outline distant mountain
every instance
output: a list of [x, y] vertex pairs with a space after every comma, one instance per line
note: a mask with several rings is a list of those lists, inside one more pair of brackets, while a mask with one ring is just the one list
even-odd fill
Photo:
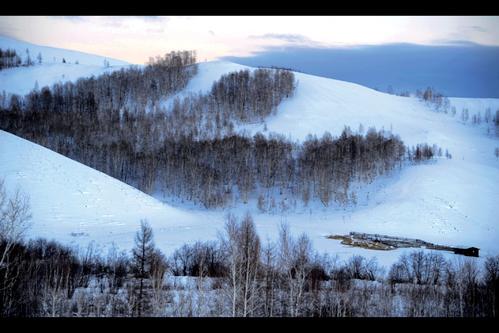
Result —
[[406, 91], [413, 91], [431, 86], [448, 96], [456, 97], [495, 98], [499, 97], [499, 47], [491, 47], [468, 43], [456, 43], [455, 45], [437, 46], [430, 46], [410, 44], [394, 44], [337, 48], [293, 47], [272, 47], [248, 57], [226, 57], [222, 59], [250, 66], [276, 66], [287, 67], [315, 75], [346, 81], [353, 82], [384, 91], [392, 89], [396, 92]]

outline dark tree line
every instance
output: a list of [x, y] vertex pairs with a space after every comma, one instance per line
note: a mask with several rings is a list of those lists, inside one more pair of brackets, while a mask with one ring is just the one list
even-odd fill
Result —
[[233, 118], [242, 122], [258, 121], [262, 120], [274, 111], [282, 99], [290, 97], [295, 89], [294, 75], [291, 71], [278, 69], [258, 69], [252, 72], [248, 70], [243, 70], [223, 75], [220, 79], [213, 84], [210, 96], [212, 97], [210, 102], [214, 104], [215, 113], [220, 115], [221, 119], [229, 119]]
[[[159, 179], [163, 184], [160, 188], [173, 195], [202, 203], [207, 207], [217, 207], [236, 202], [247, 202], [251, 197], [258, 198], [259, 208], [265, 211], [274, 204], [277, 197], [292, 198], [301, 198], [306, 205], [309, 200], [318, 199], [326, 206], [333, 202], [345, 204], [354, 200], [355, 195], [350, 189], [352, 183], [368, 183], [373, 181], [375, 177], [386, 173], [403, 164], [406, 151], [402, 141], [398, 137], [370, 129], [365, 136], [354, 134], [347, 129], [339, 137], [333, 138], [328, 132], [320, 139], [311, 136], [301, 144], [291, 142], [278, 135], [270, 135], [266, 137], [259, 133], [252, 137], [233, 135], [211, 140], [194, 140], [188, 137], [164, 142], [162, 148], [151, 156], [151, 161], [146, 164], [158, 168], [149, 179]], [[431, 157], [418, 155], [417, 162]]]
[[[90, 247], [85, 251], [76, 251], [53, 241], [39, 239], [26, 242], [19, 239], [9, 251], [4, 264], [0, 266], [0, 317], [117, 316], [226, 316], [249, 317], [346, 317], [369, 316], [450, 317], [496, 317], [499, 304], [499, 257], [488, 257], [481, 268], [474, 259], [458, 261], [446, 260], [440, 253], [416, 251], [403, 255], [389, 269], [387, 275], [376, 262], [357, 255], [343, 262], [326, 254], [321, 255], [314, 251], [308, 236], [293, 237], [286, 226], [282, 226], [277, 241], [269, 243], [261, 243], [251, 216], [247, 215], [241, 220], [229, 215], [223, 234], [218, 241], [187, 244], [166, 257], [154, 246], [152, 229], [144, 221], [137, 233], [135, 246], [130, 255], [113, 249], [105, 257]], [[0, 250], [6, 245], [2, 239]]]
[[57, 83], [49, 87], [45, 87], [40, 91], [33, 91], [23, 98], [11, 96], [21, 101], [25, 112], [54, 112], [75, 114], [82, 113], [83, 117], [87, 112], [90, 117], [95, 113], [100, 117], [106, 117], [108, 113], [127, 110], [134, 113], [142, 112], [153, 107], [161, 98], [165, 98], [184, 88], [190, 78], [196, 74], [195, 53], [185, 51], [177, 55], [176, 51], [159, 58], [143, 68], [135, 66], [103, 74], [98, 77], [84, 78], [80, 79], [75, 82]]
[[[0, 70], [7, 68], [17, 67], [24, 66], [32, 66], [36, 64], [33, 58], [32, 58], [28, 49], [25, 50], [26, 54], [23, 62], [20, 55], [17, 54], [16, 50], [10, 49], [2, 50], [0, 47]], [[36, 59], [40, 65], [42, 62], [42, 56], [39, 52]]]
[[332, 200], [345, 203], [350, 201], [349, 188], [353, 182], [369, 183], [377, 176], [385, 173], [400, 165], [403, 160], [405, 152], [405, 146], [399, 137], [391, 134], [387, 135], [382, 131], [377, 132], [373, 128], [369, 129], [366, 135], [354, 134], [347, 127], [339, 138], [333, 138], [328, 132], [320, 139], [309, 137], [303, 144], [303, 151], [299, 156], [300, 181], [302, 197], [304, 201], [315, 196], [327, 207]]
[[259, 69], [252, 71], [246, 70], [223, 75], [220, 79], [213, 83], [212, 89], [206, 94], [193, 94], [180, 98], [174, 98], [169, 108], [156, 108], [157, 117], [162, 119], [164, 123], [162, 129], [163, 135], [177, 138], [181, 136], [188, 136], [198, 139], [211, 139], [215, 137], [221, 137], [233, 134], [236, 125], [246, 123], [260, 121], [275, 111], [280, 102], [293, 94], [295, 87], [295, 80], [292, 72], [279, 69]]
[[[416, 147], [412, 147], [406, 152], [408, 152], [407, 156], [410, 161], [417, 162], [415, 163], [433, 159], [436, 156], [441, 157], [443, 154], [441, 148], [435, 145], [431, 146], [425, 143], [423, 144], [417, 144]], [[451, 156], [447, 150], [446, 155], [447, 158], [451, 158]]]
[[14, 49], [6, 49], [4, 50], [0, 48], [0, 70], [7, 68], [16, 67], [18, 67], [22, 65], [22, 61], [20, 56], [18, 55]]
[[[54, 112], [43, 107], [44, 88], [42, 92], [41, 109], [37, 112], [22, 112], [12, 104], [11, 109], [0, 113], [1, 128], [38, 143], [148, 192], [159, 190], [175, 196], [201, 203], [207, 207], [217, 207], [236, 202], [246, 202], [252, 197], [259, 197], [259, 206], [264, 210], [280, 203], [275, 203], [275, 191], [287, 197], [301, 198], [306, 205], [309, 200], [318, 199], [326, 206], [332, 202], [347, 203], [356, 200], [349, 190], [353, 182], [366, 183], [402, 164], [405, 157], [405, 147], [398, 137], [370, 129], [364, 137], [346, 130], [336, 139], [327, 133], [320, 139], [310, 136], [302, 145], [291, 142], [277, 135], [247, 137], [239, 134], [229, 134], [219, 137], [201, 139], [181, 133], [177, 136], [164, 135], [165, 129], [170, 128], [160, 113], [143, 113], [135, 115], [129, 113], [109, 112], [99, 115], [92, 103], [85, 103], [80, 112]], [[432, 148], [420, 146], [412, 153], [408, 153], [409, 158], [419, 161], [433, 157]]]

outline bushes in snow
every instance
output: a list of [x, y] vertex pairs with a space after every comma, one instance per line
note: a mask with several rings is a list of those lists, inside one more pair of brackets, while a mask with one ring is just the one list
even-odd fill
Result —
[[[262, 245], [250, 215], [240, 220], [228, 215], [226, 226], [218, 241], [185, 245], [166, 259], [154, 245], [152, 229], [144, 222], [138, 231], [134, 249], [128, 254], [111, 249], [107, 257], [95, 252], [93, 247], [79, 252], [56, 243], [40, 239], [28, 242], [18, 241], [8, 254], [6, 262], [0, 269], [0, 317], [89, 316], [237, 316], [292, 317], [313, 316], [334, 317], [357, 316], [396, 316], [497, 317], [499, 284], [499, 257], [488, 257], [483, 267], [479, 267], [475, 259], [459, 257], [458, 261], [449, 261], [434, 252], [417, 251], [403, 255], [390, 269], [387, 277], [375, 261], [355, 255], [343, 263], [332, 257], [315, 252], [308, 236], [293, 237], [286, 226], [282, 226], [278, 240]], [[6, 245], [2, 240], [0, 250]]]
[[192, 245], [186, 244], [174, 251], [170, 259], [171, 268], [173, 275], [182, 276], [220, 277], [224, 276], [227, 268], [225, 267], [223, 253], [216, 242], [197, 242]]
[[[423, 144], [419, 144], [412, 148], [408, 150], [408, 159], [416, 163], [422, 162], [430, 160], [436, 156], [442, 157], [442, 149], [435, 145], [435, 144], [431, 146], [425, 143]], [[446, 158], [451, 158], [447, 150], [446, 152]]]
[[389, 278], [392, 283], [405, 283], [426, 284], [437, 284], [441, 283], [444, 277], [445, 267], [446, 263], [442, 255], [433, 253], [428, 254], [421, 251], [411, 252], [409, 255], [404, 254], [400, 257], [399, 261], [392, 266], [389, 274]]

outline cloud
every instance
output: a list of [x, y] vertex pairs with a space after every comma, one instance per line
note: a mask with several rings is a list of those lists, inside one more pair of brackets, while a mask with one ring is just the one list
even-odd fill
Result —
[[4, 36], [12, 38], [16, 38], [17, 34], [22, 30], [19, 28], [7, 25], [4, 26], [0, 20], [0, 36]]
[[476, 31], [485, 33], [487, 31], [486, 29], [482, 27], [477, 25], [474, 25], [470, 27], [470, 29]]
[[60, 16], [62, 17], [55, 16], [55, 18], [58, 18], [68, 20], [74, 22], [82, 22], [86, 20], [86, 17], [84, 16]]
[[284, 34], [270, 33], [266, 33], [268, 34], [260, 35], [254, 35], [250, 36], [250, 38], [259, 39], [277, 39], [292, 43], [293, 43], [307, 42], [311, 40], [307, 37], [300, 34]]
[[220, 59], [254, 67], [263, 66], [274, 66], [290, 68], [310, 74], [356, 83], [373, 88], [384, 89], [390, 85], [398, 91], [413, 91], [432, 85], [448, 96], [494, 98], [499, 97], [499, 46], [487, 46], [459, 40], [449, 40], [447, 45], [428, 45], [405, 43], [392, 43], [377, 45], [363, 45], [352, 47], [309, 47], [301, 45], [267, 46], [264, 51], [259, 51], [250, 56], [240, 56], [224, 57]]
[[145, 31], [148, 33], [152, 33], [161, 34], [165, 32], [163, 31], [165, 31], [163, 27], [158, 27], [160, 28], [149, 28]]
[[438, 40], [433, 40], [431, 46], [484, 46], [486, 45], [481, 45], [472, 41], [455, 39], [436, 39]]
[[318, 43], [303, 35], [299, 34], [286, 34], [270, 33], [266, 33], [268, 34], [258, 35], [253, 35], [249, 36], [249, 38], [254, 39], [267, 39], [280, 40], [289, 43], [303, 44], [307, 44]]
[[49, 18], [53, 18], [57, 20], [66, 20], [75, 23], [97, 23], [103, 26], [108, 27], [122, 28], [126, 27], [128, 23], [132, 20], [137, 20], [142, 21], [147, 24], [153, 24], [164, 23], [168, 22], [169, 18], [161, 16], [99, 16], [95, 17], [87, 16], [52, 16]]
[[168, 19], [167, 17], [159, 16], [141, 16], [137, 17], [140, 18], [144, 20], [144, 21], [157, 22], [163, 22], [168, 21]]
[[299, 34], [287, 34], [271, 33], [267, 33], [262, 35], [253, 35], [247, 36], [251, 39], [259, 40], [280, 41], [290, 46], [297, 46], [318, 47], [326, 47], [330, 45], [322, 42], [316, 41], [306, 36]]

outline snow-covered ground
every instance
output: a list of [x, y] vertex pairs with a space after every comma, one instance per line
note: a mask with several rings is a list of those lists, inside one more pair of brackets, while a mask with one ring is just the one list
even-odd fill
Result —
[[106, 245], [114, 241], [120, 246], [127, 247], [133, 243], [133, 233], [139, 228], [141, 219], [147, 219], [158, 235], [162, 241], [157, 244], [168, 248], [181, 246], [184, 240], [196, 237], [189, 229], [199, 223], [210, 224], [211, 220], [166, 205], [146, 194], [107, 175], [38, 145], [1, 130], [0, 132], [0, 177], [5, 178], [5, 186], [11, 194], [18, 188], [29, 195], [33, 219], [33, 223], [30, 233], [31, 238], [39, 236], [62, 241], [73, 244], [86, 244], [93, 240], [98, 244]]
[[[4, 91], [8, 94], [18, 94], [23, 95], [29, 93], [34, 87], [37, 82], [40, 89], [44, 86], [51, 85], [57, 82], [75, 81], [79, 78], [84, 77], [97, 76], [109, 71], [118, 70], [131, 64], [127, 62], [86, 53], [56, 48], [36, 45], [14, 39], [8, 37], [0, 36], [0, 49], [15, 49], [17, 54], [21, 57], [23, 62], [26, 57], [26, 49], [28, 49], [31, 58], [36, 64], [28, 67], [18, 67], [0, 70], [0, 94]], [[42, 64], [38, 64], [36, 57], [40, 52], [42, 56]], [[104, 60], [109, 61], [109, 67], [104, 67]], [[63, 57], [67, 63], [62, 63]]]
[[480, 113], [483, 118], [488, 108], [490, 109], [492, 114], [495, 114], [496, 111], [499, 110], [499, 99], [495, 98], [463, 98], [454, 97], [450, 98], [450, 105], [456, 107], [457, 117], [463, 109], [468, 109], [471, 114], [476, 114]]
[[253, 68], [246, 66], [224, 61], [211, 61], [209, 62], [198, 63], [198, 73], [194, 77], [190, 79], [186, 87], [177, 93], [163, 101], [164, 102], [160, 105], [165, 108], [169, 108], [174, 100], [177, 98], [183, 99], [182, 98], [192, 94], [196, 94], [200, 93], [205, 94], [211, 90], [213, 83], [223, 75], [232, 72], [248, 69], [252, 70]]
[[[257, 213], [255, 204], [242, 205], [232, 211], [240, 216], [248, 210], [252, 212], [262, 240], [276, 239], [279, 223], [287, 222], [293, 234], [304, 232], [310, 236], [316, 249], [338, 255], [345, 259], [355, 254], [378, 258], [381, 263], [388, 264], [397, 259], [402, 252], [412, 250], [374, 251], [344, 246], [337, 241], [324, 238], [330, 234], [345, 234], [351, 231], [375, 233], [416, 238], [445, 245], [479, 246], [481, 256], [499, 253], [499, 160], [494, 155], [494, 149], [499, 146], [499, 138], [484, 132], [482, 128], [463, 123], [458, 119], [461, 108], [468, 108], [471, 114], [491, 108], [494, 113], [499, 105], [498, 99], [473, 99], [451, 98], [451, 103], [458, 110], [456, 116], [435, 112], [415, 98], [400, 97], [386, 94], [355, 84], [300, 73], [296, 73], [298, 84], [295, 95], [281, 103], [276, 114], [266, 120], [267, 132], [279, 132], [295, 140], [302, 140], [309, 134], [322, 135], [326, 130], [337, 136], [346, 125], [357, 131], [361, 123], [366, 131], [371, 126], [398, 134], [406, 144], [434, 143], [453, 154], [453, 159], [439, 159], [436, 163], [407, 167], [386, 180], [376, 194], [372, 194], [367, 205], [337, 209], [300, 210], [294, 213], [276, 214]], [[58, 239], [63, 242], [84, 245], [93, 240], [104, 247], [114, 242], [123, 249], [131, 248], [140, 219], [147, 218], [153, 227], [157, 246], [168, 253], [185, 242], [214, 239], [222, 228], [227, 211], [217, 210], [209, 211], [165, 204], [103, 174], [41, 147], [1, 131], [0, 138], [0, 176], [6, 179], [7, 188], [11, 191], [17, 186], [30, 194], [34, 221], [31, 235]], [[214, 81], [223, 74], [248, 67], [226, 62], [199, 63], [199, 72], [179, 95], [208, 91]], [[264, 123], [242, 127], [251, 132], [263, 131]], [[2, 80], [0, 86], [9, 87], [9, 82]], [[459, 256], [446, 254], [454, 259]], [[43, 77], [43, 71], [36, 75]]]

